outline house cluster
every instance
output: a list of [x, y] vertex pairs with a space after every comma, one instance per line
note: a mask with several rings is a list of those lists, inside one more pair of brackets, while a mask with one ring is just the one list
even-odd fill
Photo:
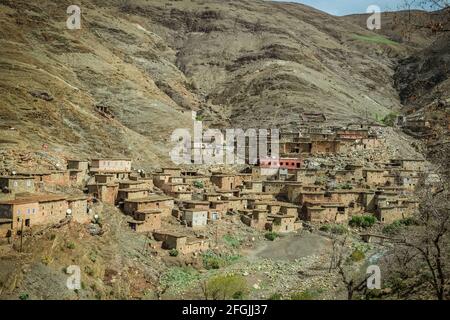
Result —
[[[360, 149], [376, 149], [383, 143], [375, 128], [367, 125], [341, 128], [308, 128], [295, 132], [281, 132], [280, 137], [280, 158], [269, 157], [258, 159], [258, 164], [247, 168], [241, 172], [218, 171], [205, 173], [180, 167], [166, 167], [151, 173], [133, 170], [130, 159], [110, 159], [68, 160], [66, 170], [43, 172], [16, 172], [13, 176], [0, 176], [0, 188], [9, 199], [0, 201], [0, 237], [9, 237], [35, 225], [54, 223], [68, 216], [82, 224], [92, 219], [91, 202], [98, 201], [120, 208], [127, 217], [130, 228], [138, 232], [151, 233], [159, 246], [165, 249], [175, 249], [182, 253], [201, 251], [209, 248], [209, 240], [203, 236], [189, 236], [227, 219], [264, 231], [287, 233], [302, 229], [303, 222], [322, 223], [345, 223], [352, 215], [373, 214], [381, 223], [388, 223], [411, 215], [418, 205], [413, 196], [413, 192], [425, 168], [425, 161], [418, 159], [390, 159], [382, 163], [373, 163], [365, 166], [353, 163], [313, 166], [310, 161], [311, 157], [334, 155]], [[62, 194], [47, 194], [42, 192], [49, 185], [77, 187], [85, 192], [82, 196], [69, 196]], [[176, 232], [165, 223], [170, 220], [177, 225]], [[313, 117], [315, 123], [321, 119], [317, 115], [304, 115]], [[183, 232], [191, 229], [196, 232]]]

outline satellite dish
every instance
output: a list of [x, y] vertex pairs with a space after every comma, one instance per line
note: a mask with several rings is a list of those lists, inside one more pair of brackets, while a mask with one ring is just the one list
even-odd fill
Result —
[[100, 217], [96, 214], [95, 216], [94, 214], [94, 218], [97, 219]]
[[72, 216], [72, 210], [71, 209], [67, 209], [66, 212], [66, 214], [70, 216], [71, 214]]
[[12, 171], [12, 175], [16, 175], [16, 171]]

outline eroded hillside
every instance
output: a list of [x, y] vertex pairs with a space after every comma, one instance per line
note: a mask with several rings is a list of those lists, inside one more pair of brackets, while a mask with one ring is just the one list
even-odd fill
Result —
[[[167, 161], [170, 135], [175, 128], [191, 128], [191, 110], [202, 110], [204, 120], [211, 125], [242, 127], [292, 127], [298, 124], [302, 111], [323, 111], [332, 121], [381, 116], [400, 107], [400, 103], [392, 79], [394, 64], [388, 57], [403, 56], [404, 48], [398, 43], [379, 43], [370, 41], [372, 33], [343, 19], [330, 16], [302, 5], [256, 1], [81, 1], [82, 30], [68, 30], [66, 25], [68, 1], [15, 1], [1, 0], [0, 5], [1, 49], [0, 60], [0, 94], [3, 100], [0, 109], [2, 145], [5, 149], [26, 150], [41, 150], [43, 146], [62, 156], [124, 155], [133, 158], [140, 165], [151, 167]], [[106, 106], [114, 117], [107, 117], [97, 111], [96, 106]]]

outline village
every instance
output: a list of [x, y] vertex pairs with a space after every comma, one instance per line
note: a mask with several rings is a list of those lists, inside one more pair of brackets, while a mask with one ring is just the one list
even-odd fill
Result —
[[[259, 158], [257, 165], [217, 170], [209, 170], [180, 167], [163, 167], [159, 170], [149, 173], [133, 167], [132, 158], [67, 159], [65, 166], [57, 170], [28, 172], [14, 171], [0, 177], [0, 237], [3, 244], [14, 244], [18, 238], [25, 236], [44, 226], [71, 221], [82, 224], [91, 224], [97, 221], [102, 212], [95, 212], [97, 202], [118, 207], [127, 217], [128, 227], [138, 233], [145, 233], [159, 244], [153, 249], [172, 254], [188, 255], [208, 250], [214, 242], [202, 230], [211, 231], [224, 220], [246, 225], [262, 233], [287, 234], [326, 224], [347, 224], [352, 217], [367, 215], [375, 217], [380, 224], [389, 224], [413, 215], [418, 206], [414, 191], [423, 173], [428, 169], [424, 159], [390, 158], [377, 162], [359, 157], [348, 157], [353, 152], [377, 152], [385, 147], [385, 141], [381, 134], [384, 126], [377, 124], [352, 124], [340, 127], [328, 127], [324, 118], [316, 114], [305, 114], [309, 124], [294, 132], [280, 131], [280, 158]], [[52, 192], [48, 190], [63, 190], [70, 187], [70, 192]], [[204, 146], [193, 146], [201, 149], [205, 153]]]

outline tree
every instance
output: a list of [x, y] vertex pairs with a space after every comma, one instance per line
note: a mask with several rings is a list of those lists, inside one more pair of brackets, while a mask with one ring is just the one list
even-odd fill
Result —
[[351, 254], [347, 248], [349, 244], [347, 235], [343, 237], [336, 235], [338, 236], [333, 237], [333, 249], [330, 262], [329, 273], [333, 269], [337, 269], [345, 288], [347, 292], [347, 299], [351, 301], [354, 297], [355, 293], [362, 293], [364, 296], [367, 292], [367, 280], [369, 276], [362, 277], [355, 272], [352, 263]]
[[[398, 8], [402, 11], [394, 14], [394, 23], [402, 27], [403, 35], [408, 39], [415, 30], [425, 29], [429, 30], [434, 34], [450, 31], [450, 0], [404, 0], [402, 5]], [[417, 12], [415, 9], [430, 11], [430, 13], [425, 15], [421, 12]]]
[[398, 296], [406, 297], [419, 291], [426, 292], [430, 287], [436, 299], [441, 300], [448, 298], [449, 294], [450, 270], [450, 255], [449, 251], [450, 245], [450, 229], [449, 180], [448, 173], [443, 172], [440, 184], [432, 187], [425, 185], [423, 181], [419, 186], [418, 196], [421, 202], [420, 206], [415, 218], [419, 225], [412, 227], [403, 232], [396, 248], [385, 258], [391, 284]]

